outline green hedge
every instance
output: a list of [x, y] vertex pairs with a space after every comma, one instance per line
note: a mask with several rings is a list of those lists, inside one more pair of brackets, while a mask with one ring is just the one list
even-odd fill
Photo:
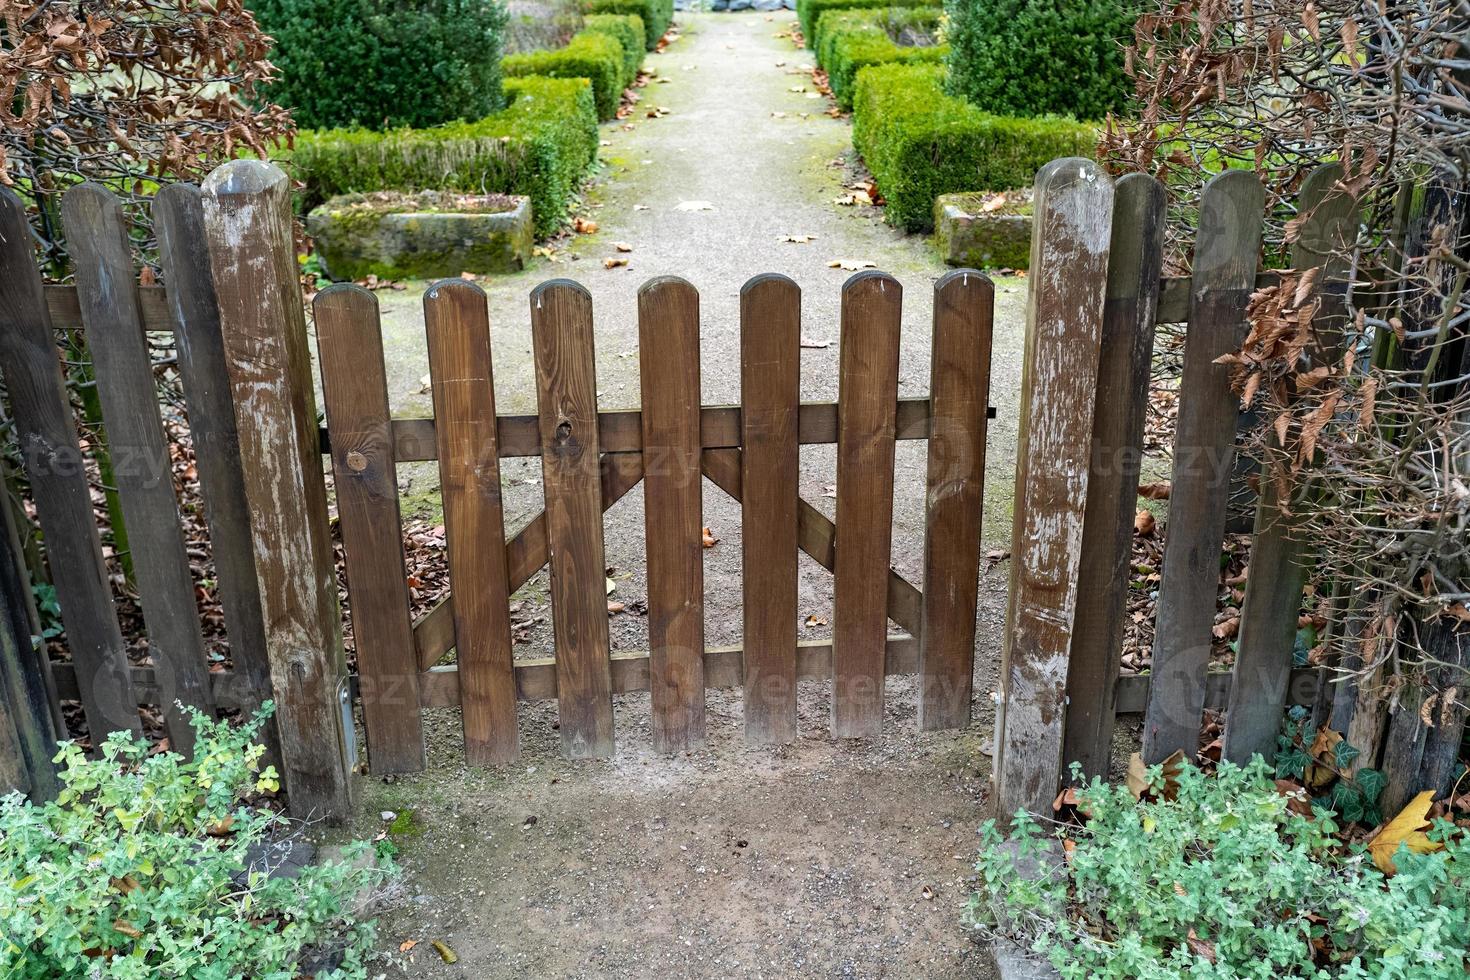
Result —
[[938, 29], [942, 11], [935, 8], [891, 8], [879, 10], [835, 10], [823, 12], [817, 22], [817, 61], [828, 73], [829, 82], [834, 98], [843, 109], [852, 109], [857, 73], [861, 68], [885, 63], [940, 63], [948, 53], [947, 45], [903, 46], [891, 39], [894, 31], [912, 30], [933, 35]]
[[262, 89], [260, 96], [292, 109], [296, 123], [303, 128], [430, 126], [457, 119], [479, 119], [503, 107], [500, 60], [507, 17], [505, 4], [474, 0], [249, 0], [248, 5], [262, 29], [275, 40], [269, 57], [280, 73], [278, 79]]
[[304, 206], [309, 208], [333, 195], [354, 192], [437, 189], [476, 193], [497, 192], [530, 196], [538, 236], [552, 234], [565, 222], [570, 204], [597, 152], [598, 128], [592, 93], [587, 80], [534, 77], [506, 80], [507, 109], [481, 120], [416, 130], [402, 129], [380, 134], [358, 129], [300, 132], [288, 165], [294, 178], [305, 184]]
[[1100, 119], [1125, 107], [1132, 89], [1123, 69], [1123, 45], [1131, 40], [1139, 4], [1133, 0], [947, 0], [947, 38], [951, 44], [948, 90], [987, 111], [1010, 115], [1066, 114], [1079, 119]]
[[886, 219], [912, 232], [932, 229], [934, 200], [941, 194], [962, 191], [1011, 189], [1031, 185], [1039, 168], [1054, 158], [1093, 155], [1097, 129], [1063, 118], [1022, 119], [989, 115], [943, 92], [945, 70], [941, 66], [890, 64], [861, 69], [858, 74], [854, 110], [854, 145], [864, 158], [887, 202]]
[[807, 47], [815, 49], [817, 42], [817, 22], [823, 13], [832, 10], [848, 10], [882, 8], [919, 7], [941, 7], [944, 0], [796, 0], [796, 9], [802, 33]]
[[618, 14], [639, 16], [643, 21], [646, 33], [645, 42], [647, 50], [653, 51], [672, 23], [674, 10], [673, 0], [586, 0], [582, 9], [589, 14]]
[[624, 64], [622, 87], [626, 89], [634, 84], [645, 56], [645, 30], [642, 18], [638, 15], [596, 14], [585, 17], [585, 32], [605, 34], [618, 40], [623, 50]]
[[566, 46], [559, 49], [534, 51], [508, 55], [503, 59], [502, 66], [506, 77], [541, 76], [563, 78], [585, 78], [590, 80], [599, 120], [608, 120], [615, 117], [623, 91], [624, 59], [623, 48], [617, 39], [605, 33], [585, 31], [573, 36]]

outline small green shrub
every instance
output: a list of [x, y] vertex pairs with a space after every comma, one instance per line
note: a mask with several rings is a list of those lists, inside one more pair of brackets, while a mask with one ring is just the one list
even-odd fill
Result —
[[887, 64], [864, 68], [858, 72], [854, 102], [853, 144], [868, 164], [887, 203], [886, 219], [910, 232], [932, 229], [934, 200], [941, 194], [962, 191], [1011, 189], [1030, 185], [1041, 166], [1058, 157], [1090, 156], [1097, 136], [1094, 128], [1064, 119], [1020, 119], [989, 115], [943, 92], [944, 69], [936, 65]]
[[824, 12], [818, 20], [816, 49], [818, 62], [827, 72], [834, 99], [844, 109], [852, 109], [857, 74], [860, 69], [874, 65], [893, 63], [941, 63], [949, 50], [944, 44], [906, 45], [894, 41], [894, 36], [935, 36], [942, 12], [936, 8], [889, 8], [877, 10], [835, 10]]
[[1066, 115], [1085, 120], [1099, 120], [1124, 107], [1132, 89], [1123, 71], [1123, 44], [1130, 40], [1138, 9], [1132, 0], [954, 0], [947, 0], [947, 38], [951, 45], [949, 91], [988, 112], [1017, 116]]
[[308, 209], [337, 194], [386, 190], [450, 190], [471, 193], [504, 193], [530, 196], [538, 236], [551, 235], [565, 222], [570, 203], [595, 156], [598, 143], [597, 121], [590, 84], [584, 79], [529, 77], [505, 81], [510, 103], [504, 111], [473, 123], [456, 123], [420, 130], [405, 129], [379, 134], [356, 129], [299, 133], [289, 165], [292, 175], [305, 184], [304, 205]]
[[618, 14], [639, 16], [643, 21], [646, 33], [645, 43], [647, 50], [653, 50], [671, 25], [674, 11], [673, 0], [586, 0], [583, 7], [585, 14]]
[[848, 10], [882, 8], [942, 7], [944, 0], [797, 0], [796, 9], [802, 33], [807, 47], [815, 49], [817, 44], [818, 22], [823, 13], [834, 10]]
[[592, 33], [606, 34], [616, 39], [622, 48], [624, 61], [621, 88], [626, 89], [635, 82], [645, 54], [645, 28], [641, 17], [637, 15], [596, 14], [587, 16], [585, 20], [585, 31]]
[[277, 786], [273, 768], [258, 769], [263, 747], [252, 745], [270, 706], [241, 728], [192, 714], [198, 738], [192, 762], [170, 752], [152, 753], [148, 744], [115, 732], [101, 746], [100, 758], [90, 761], [74, 743], [64, 743], [57, 758], [63, 788], [56, 800], [37, 807], [15, 795], [0, 799], [0, 976], [29, 980], [84, 978], [218, 980], [244, 976], [285, 980], [296, 976], [303, 953], [341, 949], [340, 967], [317, 973], [318, 980], [366, 976], [363, 962], [373, 943], [374, 923], [354, 921], [352, 902], [384, 883], [393, 869], [330, 862], [301, 869], [298, 878], [272, 877], [251, 868], [250, 848], [270, 838], [285, 819], [249, 803], [251, 796]]
[[540, 76], [562, 78], [586, 78], [591, 82], [598, 118], [602, 120], [614, 119], [623, 91], [624, 61], [622, 45], [610, 34], [585, 31], [574, 36], [565, 48], [526, 52], [507, 56], [502, 63], [506, 77]]
[[262, 97], [293, 109], [295, 122], [303, 128], [429, 126], [452, 120], [481, 118], [503, 107], [500, 60], [507, 15], [503, 0], [248, 0], [261, 27], [276, 41], [270, 56], [280, 78], [262, 89]]
[[[1399, 849], [1393, 878], [1380, 872], [1359, 846], [1342, 846], [1330, 814], [1299, 815], [1276, 787], [1267, 764], [1258, 757], [1245, 769], [1224, 762], [1212, 777], [1187, 764], [1169, 781], [1178, 788], [1173, 800], [1164, 799], [1161, 767], [1149, 772], [1155, 795], [1136, 802], [1126, 788], [1095, 782], [1078, 793], [1087, 824], [1069, 830], [1071, 852], [1042, 876], [1022, 875], [1016, 854], [1006, 849], [993, 821], [981, 826], [980, 890], [971, 897], [968, 917], [988, 938], [1019, 941], [1047, 957], [1066, 980], [1175, 980], [1179, 978], [1260, 978], [1462, 980], [1470, 965], [1470, 842], [1452, 823], [1438, 820], [1428, 836], [1445, 844], [1442, 852], [1421, 854]], [[1012, 835], [1022, 860], [1034, 858], [1047, 846], [1043, 830], [1026, 815], [1017, 815]]]

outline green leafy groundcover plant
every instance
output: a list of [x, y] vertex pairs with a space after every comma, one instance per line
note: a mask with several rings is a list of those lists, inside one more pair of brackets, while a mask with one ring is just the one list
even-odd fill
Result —
[[337, 130], [300, 133], [289, 165], [292, 175], [306, 186], [303, 203], [308, 209], [337, 194], [386, 190], [448, 190], [469, 193], [504, 193], [530, 196], [537, 235], [550, 235], [562, 226], [581, 181], [595, 157], [598, 144], [597, 120], [590, 86], [586, 79], [528, 78], [506, 79], [505, 88], [511, 102], [504, 111], [476, 122], [378, 133], [361, 130]]
[[618, 40], [623, 50], [624, 68], [621, 85], [625, 89], [634, 83], [645, 56], [645, 28], [640, 15], [596, 14], [585, 17], [584, 31], [605, 34]]
[[796, 9], [802, 33], [807, 47], [815, 49], [817, 43], [818, 21], [824, 12], [835, 10], [914, 7], [941, 7], [944, 0], [797, 0]]
[[1068, 115], [1078, 119], [1103, 119], [1108, 112], [1123, 108], [1132, 89], [1123, 69], [1123, 45], [1131, 40], [1138, 4], [1129, 0], [945, 0], [948, 17], [946, 36], [951, 45], [949, 91], [990, 112], [1015, 116]]
[[941, 63], [948, 52], [947, 45], [908, 45], [897, 43], [893, 36], [907, 34], [935, 36], [942, 12], [936, 8], [886, 8], [875, 10], [834, 10], [823, 13], [818, 21], [816, 48], [818, 62], [827, 72], [834, 99], [842, 109], [852, 109], [857, 74], [860, 69], [874, 65], [893, 63]]
[[503, 0], [246, 0], [262, 29], [276, 41], [270, 56], [280, 78], [262, 90], [263, 97], [293, 109], [294, 121], [303, 128], [429, 126], [456, 119], [476, 119], [503, 107], [500, 61], [508, 15]]
[[1012, 833], [1017, 853], [1002, 849], [1003, 840], [993, 821], [981, 826], [980, 890], [971, 897], [968, 918], [992, 939], [1015, 939], [1046, 957], [1066, 979], [1169, 980], [1176, 978], [1310, 978], [1314, 980], [1463, 980], [1470, 968], [1470, 846], [1455, 825], [1441, 819], [1428, 834], [1445, 849], [1422, 855], [1399, 849], [1394, 877], [1382, 874], [1360, 846], [1343, 846], [1330, 811], [1301, 815], [1277, 789], [1267, 764], [1258, 758], [1244, 769], [1223, 762], [1214, 776], [1185, 765], [1178, 774], [1175, 799], [1163, 799], [1164, 778], [1158, 766], [1149, 771], [1154, 793], [1137, 802], [1126, 788], [1095, 781], [1078, 795], [1086, 827], [1068, 830], [1074, 844], [1065, 861], [1040, 877], [1021, 874], [1018, 863], [1039, 855], [1048, 845], [1047, 835], [1033, 819], [1018, 813]]
[[370, 846], [362, 842], [348, 849], [349, 861], [305, 867], [294, 880], [249, 870], [248, 851], [282, 826], [284, 818], [250, 804], [252, 795], [277, 788], [274, 768], [258, 768], [264, 748], [252, 744], [269, 712], [269, 703], [245, 725], [236, 727], [192, 713], [197, 742], [192, 762], [116, 732], [103, 743], [99, 759], [89, 760], [74, 743], [64, 743], [57, 758], [63, 788], [56, 800], [37, 807], [14, 794], [0, 801], [0, 976], [30, 980], [77, 978], [213, 980], [293, 980], [304, 952], [340, 953], [339, 965], [316, 973], [317, 979], [366, 977], [363, 961], [374, 940], [374, 923], [355, 921], [350, 904], [394, 875], [392, 865], [355, 866], [350, 862]]
[[887, 201], [886, 220], [913, 232], [933, 227], [933, 205], [939, 195], [951, 192], [1012, 189], [1031, 185], [1039, 168], [1054, 158], [1091, 155], [1096, 138], [1096, 128], [1061, 118], [1021, 119], [990, 115], [943, 93], [944, 68], [937, 65], [885, 64], [859, 70], [854, 103], [853, 144], [862, 155]]
[[558, 49], [533, 51], [509, 55], [501, 62], [506, 77], [540, 76], [564, 78], [585, 78], [590, 80], [599, 120], [608, 120], [615, 117], [624, 88], [625, 63], [623, 49], [618, 39], [606, 33], [585, 31], [573, 36], [566, 46]]
[[645, 42], [647, 50], [653, 51], [673, 21], [674, 5], [673, 0], [586, 0], [583, 6], [584, 12], [590, 14], [613, 14], [636, 15], [642, 19], [646, 33]]

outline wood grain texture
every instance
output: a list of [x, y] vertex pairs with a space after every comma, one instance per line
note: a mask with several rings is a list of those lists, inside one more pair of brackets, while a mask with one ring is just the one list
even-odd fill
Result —
[[1117, 181], [1093, 423], [1093, 447], [1083, 525], [1075, 623], [1069, 656], [1063, 766], [1080, 763], [1084, 778], [1108, 777], [1115, 715], [1114, 695], [1119, 672], [1129, 584], [1129, 561], [1147, 410], [1163, 244], [1166, 199], [1162, 184], [1148, 175], [1130, 174]]
[[299, 818], [314, 814], [336, 823], [351, 820], [354, 785], [350, 779], [356, 742], [351, 722], [350, 704], [307, 335], [295, 254], [288, 177], [276, 167], [257, 160], [236, 160], [214, 170], [204, 184], [204, 218], [228, 370], [233, 392], [261, 603], [283, 761], [283, 774], [292, 812]]
[[[1267, 464], [1262, 464], [1248, 579], [1241, 614], [1233, 683], [1226, 717], [1222, 757], [1242, 765], [1256, 754], [1272, 759], [1283, 719], [1311, 547], [1301, 527], [1310, 507], [1310, 482], [1304, 480], [1287, 502], [1280, 499], [1280, 487]], [[1345, 276], [1357, 234], [1357, 202], [1337, 184], [1343, 175], [1340, 164], [1327, 164], [1309, 174], [1298, 194], [1299, 214], [1305, 217], [1292, 252], [1293, 270], [1322, 269], [1311, 301], [1324, 303], [1313, 322], [1326, 353], [1320, 360], [1336, 362], [1339, 350], [1341, 293], [1331, 293], [1333, 282]]]
[[317, 294], [313, 303], [326, 417], [334, 435], [332, 463], [371, 772], [378, 774], [417, 772], [425, 766], [425, 750], [417, 687], [418, 666], [413, 643], [396, 469], [388, 433], [389, 409], [377, 299], [372, 292], [352, 284], [333, 284]]
[[62, 214], [100, 400], [117, 489], [125, 518], [151, 658], [170, 679], [170, 695], [160, 706], [173, 748], [187, 756], [193, 751], [194, 731], [177, 703], [214, 714], [198, 608], [172, 478], [172, 462], [160, 415], [152, 365], [132, 285], [136, 278], [121, 201], [103, 186], [88, 182], [70, 188], [63, 197]]
[[699, 297], [694, 287], [682, 279], [668, 277], [649, 280], [639, 289], [638, 300], [645, 518], [653, 744], [656, 752], [680, 752], [701, 746], [705, 740], [702, 503], [700, 430]]
[[[639, 453], [642, 447], [641, 414], [639, 410], [611, 410], [598, 413], [599, 446], [603, 453]], [[397, 462], [434, 461], [437, 452], [433, 419], [395, 418], [392, 429]], [[532, 415], [503, 415], [498, 418], [498, 451], [502, 458], [541, 455], [539, 417]], [[741, 444], [741, 411], [738, 405], [704, 406], [701, 411], [701, 448], [738, 448]], [[803, 445], [830, 444], [837, 442], [837, 404], [833, 402], [802, 403], [798, 420], [798, 442]], [[904, 398], [897, 402], [897, 439], [902, 440], [926, 439], [928, 431], [929, 403], [927, 398]], [[320, 432], [325, 453], [329, 450], [329, 435], [324, 427]], [[988, 409], [988, 417], [995, 418], [994, 407]]]
[[499, 765], [519, 759], [518, 734], [501, 482], [496, 442], [495, 405], [487, 300], [481, 288], [460, 279], [437, 282], [425, 293], [424, 306], [451, 590], [457, 598], [453, 605], [454, 640], [461, 687], [466, 758], [471, 765]]
[[843, 287], [839, 363], [839, 430], [837, 448], [837, 534], [834, 573], [832, 731], [836, 738], [878, 735], [882, 723], [888, 574], [891, 557], [892, 504], [898, 362], [902, 289], [896, 279], [884, 273], [864, 272], [853, 275]]
[[931, 358], [931, 413], [926, 490], [926, 515], [918, 722], [921, 731], [965, 727], [970, 721], [980, 553], [994, 295], [994, 288], [989, 278], [973, 270], [955, 270], [935, 282]]
[[32, 643], [32, 626], [29, 612], [31, 584], [23, 564], [17, 533], [10, 506], [0, 506], [0, 623], [0, 796], [16, 790], [38, 803], [54, 797], [60, 786], [53, 760], [57, 752], [59, 712], [53, 714], [54, 684], [51, 680], [44, 645], [39, 648]]
[[1231, 387], [1229, 369], [1214, 360], [1239, 349], [1247, 330], [1245, 312], [1256, 276], [1265, 193], [1257, 177], [1246, 171], [1227, 171], [1209, 182], [1202, 196], [1192, 283], [1190, 327], [1186, 335], [1177, 422], [1168, 528], [1157, 613], [1150, 694], [1143, 736], [1143, 758], [1156, 764], [1180, 749], [1191, 759], [1198, 747], [1213, 620], [1220, 577], [1220, 560], [1234, 455], [1239, 399]]
[[614, 747], [599, 460], [594, 346], [591, 297], [582, 286], [567, 280], [553, 280], [538, 287], [531, 295], [532, 331], [540, 418], [547, 539], [551, 568], [551, 595], [562, 752], [572, 758], [603, 758], [612, 756]]
[[795, 740], [797, 732], [798, 531], [800, 352], [800, 288], [785, 276], [765, 275], [749, 280], [742, 289], [740, 301], [742, 427], [739, 456], [742, 533], [744, 672], [743, 684], [745, 737], [752, 744], [784, 744]]
[[[513, 594], [535, 575], [549, 560], [545, 514], [543, 510], [526, 524], [506, 545], [506, 560], [509, 578], [508, 591]], [[454, 646], [453, 599], [452, 593], [418, 620], [414, 625], [415, 640], [421, 669], [426, 670]], [[642, 459], [641, 455], [604, 453], [599, 461], [602, 507], [604, 513], [642, 480]]]
[[[176, 182], [159, 190], [151, 209], [158, 241], [160, 263], [167, 283], [168, 317], [175, 336], [178, 363], [208, 525], [210, 548], [234, 671], [254, 694], [243, 706], [250, 712], [271, 696], [271, 680], [255, 565], [236, 420], [203, 221], [202, 193], [196, 185]], [[261, 734], [270, 764], [279, 764], [279, 746], [273, 717]], [[139, 296], [152, 295], [148, 288], [140, 287]], [[145, 326], [152, 327], [143, 303]]]
[[1020, 810], [1048, 813], [1060, 777], [1067, 664], [1076, 605], [1077, 574], [1090, 464], [1090, 450], [1114, 196], [1112, 182], [1090, 161], [1063, 158], [1044, 166], [1037, 176], [1022, 380], [1009, 594], [1002, 663], [1002, 700], [998, 713], [992, 801], [1003, 820]]
[[59, 601], [67, 646], [76, 669], [77, 689], [90, 732], [98, 736], [118, 730], [141, 734], [125, 648], [115, 614], [82, 456], [30, 236], [24, 203], [10, 189], [0, 187], [0, 364], [15, 425], [15, 436], [31, 487]]

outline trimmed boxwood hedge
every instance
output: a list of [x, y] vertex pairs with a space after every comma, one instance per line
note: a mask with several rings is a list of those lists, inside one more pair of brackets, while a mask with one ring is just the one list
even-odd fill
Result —
[[938, 8], [891, 8], [878, 10], [837, 10], [823, 12], [817, 23], [817, 61], [827, 72], [833, 96], [841, 108], [851, 110], [857, 74], [861, 68], [885, 63], [941, 63], [949, 51], [947, 45], [903, 46], [892, 40], [891, 30], [908, 28], [931, 33], [936, 32], [942, 15]]
[[637, 15], [595, 14], [586, 17], [584, 27], [585, 32], [606, 34], [618, 40], [623, 49], [624, 67], [622, 86], [625, 90], [635, 82], [645, 54], [645, 28], [641, 17]]
[[472, 193], [504, 193], [530, 196], [537, 236], [551, 235], [565, 222], [570, 204], [598, 148], [598, 127], [591, 88], [587, 80], [533, 77], [505, 80], [508, 108], [478, 121], [378, 133], [357, 129], [299, 132], [288, 166], [293, 177], [304, 184], [304, 204], [307, 209], [336, 194], [385, 190], [448, 190]]
[[621, 43], [607, 33], [584, 31], [573, 36], [564, 48], [524, 52], [506, 56], [501, 63], [506, 77], [541, 76], [563, 78], [585, 78], [590, 80], [599, 120], [608, 120], [615, 117], [624, 87], [624, 55]]
[[796, 9], [802, 33], [807, 47], [815, 49], [817, 42], [817, 22], [823, 13], [832, 10], [845, 10], [904, 7], [943, 7], [943, 0], [796, 0]]
[[674, 0], [584, 0], [583, 11], [589, 14], [622, 14], [639, 16], [643, 21], [646, 33], [645, 44], [647, 50], [653, 51], [673, 21]]
[[943, 92], [945, 70], [941, 66], [893, 64], [864, 68], [858, 73], [854, 109], [853, 145], [861, 153], [887, 203], [886, 220], [913, 232], [932, 229], [934, 203], [939, 194], [963, 191], [1011, 189], [1030, 185], [1043, 164], [1060, 157], [1093, 155], [1097, 128], [1059, 117], [1022, 119], [989, 115]]

